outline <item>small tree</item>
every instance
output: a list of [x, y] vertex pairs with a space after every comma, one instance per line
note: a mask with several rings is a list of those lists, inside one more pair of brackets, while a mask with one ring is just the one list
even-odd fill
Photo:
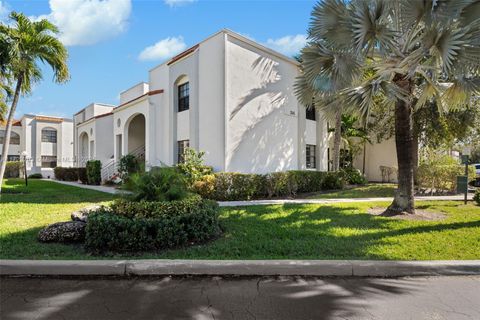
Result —
[[0, 161], [0, 193], [5, 170], [10, 140], [13, 119], [19, 99], [21, 94], [27, 94], [31, 92], [32, 85], [42, 79], [42, 72], [37, 62], [42, 62], [47, 64], [53, 69], [54, 75], [54, 81], [61, 83], [66, 82], [69, 78], [69, 73], [66, 61], [68, 56], [67, 50], [59, 40], [55, 37], [59, 32], [58, 28], [46, 19], [38, 21], [32, 21], [22, 13], [11, 12], [10, 17], [13, 23], [9, 25], [0, 22], [0, 56], [2, 60], [1, 72], [8, 75], [12, 80], [16, 82], [11, 105], [8, 115], [2, 152], [2, 157]]
[[399, 1], [379, 0], [325, 0], [318, 3], [313, 10], [309, 34], [310, 41], [301, 56], [303, 73], [297, 82], [297, 94], [302, 102], [311, 101], [313, 95], [318, 106], [326, 110], [335, 110], [339, 106], [368, 120], [371, 114], [372, 106], [379, 101], [394, 111], [398, 172], [398, 187], [393, 202], [383, 215], [414, 213], [414, 136], [412, 116], [415, 110], [432, 101], [442, 110], [470, 104], [472, 95], [480, 93], [480, 2], [472, 0], [426, 0], [422, 1], [410, 0]]

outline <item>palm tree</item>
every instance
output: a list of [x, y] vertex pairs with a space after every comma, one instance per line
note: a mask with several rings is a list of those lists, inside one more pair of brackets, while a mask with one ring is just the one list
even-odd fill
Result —
[[[310, 44], [302, 51], [303, 73], [297, 83], [297, 94], [301, 101], [313, 91], [315, 96], [328, 97], [319, 107], [332, 110], [342, 100], [344, 109], [368, 119], [374, 102], [378, 101], [395, 110], [395, 136], [398, 166], [398, 187], [393, 202], [383, 214], [388, 215], [414, 213], [414, 150], [412, 116], [413, 111], [434, 100], [442, 111], [470, 104], [472, 96], [480, 92], [480, 0], [403, 0], [399, 1], [381, 0], [325, 0], [318, 3], [313, 10], [309, 34]], [[342, 89], [328, 92], [317, 83], [327, 74], [328, 66], [322, 57], [309, 54], [309, 47], [322, 46], [332, 53], [337, 70], [346, 73], [341, 77], [353, 80]], [[300, 90], [300, 83], [306, 83], [311, 89]], [[342, 61], [353, 61], [348, 66]], [[365, 71], [371, 68], [373, 72], [369, 74]]]
[[63, 45], [55, 36], [59, 32], [56, 26], [45, 19], [38, 21], [32, 21], [22, 13], [12, 12], [9, 17], [12, 21], [12, 25], [0, 24], [0, 37], [2, 40], [2, 53], [7, 52], [8, 54], [1, 55], [5, 62], [3, 72], [9, 74], [15, 83], [15, 89], [12, 96], [12, 103], [8, 115], [1, 160], [0, 165], [0, 192], [6, 165], [13, 119], [20, 95], [31, 92], [32, 85], [42, 79], [42, 72], [37, 62], [47, 63], [52, 69], [54, 74], [54, 81], [61, 83], [68, 81], [69, 77], [69, 72], [66, 62], [68, 55], [66, 48]]

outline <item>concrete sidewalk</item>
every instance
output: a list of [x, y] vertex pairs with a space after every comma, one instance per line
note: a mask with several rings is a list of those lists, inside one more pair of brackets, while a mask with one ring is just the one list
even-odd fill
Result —
[[49, 181], [50, 181], [61, 184], [71, 186], [98, 191], [101, 192], [112, 194], [122, 194], [129, 193], [128, 191], [120, 190], [113, 187], [109, 187], [100, 185], [87, 185], [76, 182], [65, 181], [61, 181], [52, 179], [43, 179]]
[[[295, 204], [330, 204], [341, 203], [364, 202], [382, 202], [380, 201], [391, 202], [393, 199], [393, 197], [375, 197], [371, 198], [345, 198], [323, 199], [268, 199], [260, 200], [238, 201], [228, 201], [218, 202], [220, 206], [227, 207], [242, 206], [265, 205], [272, 205]], [[464, 201], [464, 195], [455, 195], [453, 196], [416, 196], [414, 200], [421, 201]], [[470, 202], [473, 198], [473, 194], [469, 193], [467, 198]]]
[[480, 260], [426, 261], [391, 261], [359, 260], [171, 260], [158, 259], [154, 260], [90, 260], [0, 260], [0, 276], [148, 276], [164, 276], [168, 275], [183, 276], [189, 275], [208, 276], [218, 275], [223, 276], [308, 276], [373, 277], [426, 276], [451, 275], [480, 275]]

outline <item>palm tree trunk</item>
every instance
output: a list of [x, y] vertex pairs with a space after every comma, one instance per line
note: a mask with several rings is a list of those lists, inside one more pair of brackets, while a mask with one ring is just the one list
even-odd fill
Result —
[[338, 171], [340, 167], [340, 153], [341, 135], [342, 113], [341, 109], [339, 108], [336, 114], [335, 121], [334, 142], [334, 146], [333, 163], [332, 167], [333, 171]]
[[[412, 107], [411, 102], [406, 102], [398, 99], [395, 106], [395, 138], [397, 155], [398, 169], [398, 185], [393, 202], [382, 215], [389, 216], [407, 213], [410, 214], [415, 214], [414, 203], [414, 158], [413, 153], [414, 151], [412, 113]], [[398, 86], [411, 93], [412, 87], [411, 81], [400, 75], [397, 75], [394, 80]]]
[[23, 81], [23, 77], [24, 76], [20, 75], [17, 81], [16, 87], [15, 91], [14, 96], [7, 120], [6, 128], [5, 133], [2, 150], [0, 162], [0, 192], [1, 194], [4, 173], [5, 173], [6, 166], [10, 141], [13, 119], [15, 113], [19, 98]]

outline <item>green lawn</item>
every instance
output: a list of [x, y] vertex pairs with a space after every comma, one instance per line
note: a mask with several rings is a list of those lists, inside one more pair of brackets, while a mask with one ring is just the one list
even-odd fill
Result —
[[321, 192], [307, 195], [306, 198], [315, 199], [325, 199], [348, 198], [364, 198], [387, 197], [394, 197], [394, 191], [398, 185], [391, 183], [372, 183], [364, 186], [349, 187], [343, 190], [339, 190], [328, 192]]
[[[372, 216], [365, 212], [370, 207], [385, 206], [389, 203], [352, 203], [329, 205], [288, 205], [260, 206], [222, 209], [220, 216], [225, 232], [221, 238], [206, 244], [188, 248], [132, 256], [128, 258], [181, 258], [212, 259], [398, 259], [406, 260], [445, 259], [480, 259], [480, 207], [472, 204], [464, 205], [460, 202], [421, 202], [417, 204], [422, 210], [430, 210], [446, 214], [446, 219], [439, 221], [410, 221]], [[0, 201], [0, 258], [23, 259], [79, 259], [126, 258], [122, 256], [98, 257], [87, 255], [81, 246], [37, 243], [35, 238], [39, 229], [46, 224], [69, 219], [70, 212], [94, 202], [112, 200], [111, 195], [61, 185], [45, 181], [33, 181], [26, 194], [4, 194]]]

